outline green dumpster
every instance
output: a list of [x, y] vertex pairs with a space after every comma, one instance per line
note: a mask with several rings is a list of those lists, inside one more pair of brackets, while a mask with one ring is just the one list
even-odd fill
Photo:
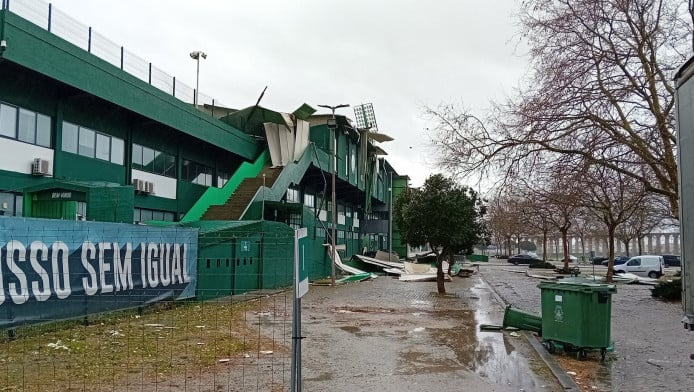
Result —
[[502, 324], [503, 328], [512, 327], [519, 329], [533, 331], [541, 335], [542, 321], [540, 316], [529, 313], [513, 308], [510, 305], [506, 307]]
[[560, 343], [567, 351], [576, 351], [578, 359], [586, 359], [586, 350], [595, 349], [600, 349], [603, 360], [607, 349], [611, 343], [611, 297], [616, 291], [616, 287], [612, 285], [575, 281], [552, 283], [546, 282], [538, 285], [541, 291], [542, 336], [546, 348], [551, 352], [555, 351], [556, 343]]

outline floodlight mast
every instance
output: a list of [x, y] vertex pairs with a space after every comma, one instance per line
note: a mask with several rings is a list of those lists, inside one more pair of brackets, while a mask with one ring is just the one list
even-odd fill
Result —
[[194, 94], [194, 104], [197, 109], [198, 106], [199, 83], [200, 59], [202, 56], [202, 59], [206, 59], [207, 56], [205, 52], [199, 51], [194, 51], [190, 53], [190, 57], [195, 60], [196, 60], [197, 64], [196, 77], [196, 88]]
[[332, 261], [331, 274], [331, 285], [335, 286], [336, 273], [335, 266], [335, 258], [337, 253], [336, 246], [336, 223], [337, 217], [336, 194], [336, 171], [337, 137], [336, 130], [337, 126], [335, 114], [335, 110], [340, 108], [349, 107], [349, 104], [340, 104], [335, 106], [325, 105], [317, 105], [320, 107], [330, 109], [333, 117], [326, 123], [331, 132], [332, 145], [331, 176], [332, 180], [331, 189], [331, 202], [332, 206], [331, 221], [331, 250], [333, 253], [331, 256]]

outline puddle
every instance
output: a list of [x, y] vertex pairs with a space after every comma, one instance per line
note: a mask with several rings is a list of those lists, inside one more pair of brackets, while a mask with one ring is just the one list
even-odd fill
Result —
[[471, 295], [478, 303], [474, 312], [466, 311], [458, 311], [461, 316], [454, 316], [464, 324], [454, 329], [440, 329], [435, 331], [436, 339], [452, 348], [458, 360], [473, 372], [497, 384], [504, 385], [510, 385], [527, 390], [540, 390], [544, 388], [535, 377], [527, 377], [537, 372], [532, 368], [539, 366], [533, 365], [520, 353], [516, 351], [510, 339], [525, 339], [523, 338], [512, 338], [501, 332], [488, 332], [480, 331], [480, 324], [498, 324], [500, 320], [490, 319], [489, 310], [498, 307], [489, 288], [482, 283], [479, 283], [471, 289]]
[[362, 330], [359, 327], [355, 326], [341, 326], [343, 327], [339, 327], [340, 329], [351, 333], [356, 334]]

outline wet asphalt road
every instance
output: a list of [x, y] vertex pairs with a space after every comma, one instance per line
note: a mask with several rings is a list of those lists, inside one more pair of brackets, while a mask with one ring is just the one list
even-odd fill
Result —
[[337, 287], [312, 287], [303, 301], [303, 383], [305, 391], [399, 391], [558, 391], [562, 388], [524, 337], [512, 337], [506, 332], [479, 332], [479, 324], [487, 323], [500, 324], [503, 317], [503, 308], [494, 297], [489, 286], [476, 274], [471, 278], [456, 278], [446, 284], [448, 295], [438, 296], [435, 282], [402, 282], [390, 277], [380, 277], [374, 280]]
[[[611, 335], [614, 342], [614, 352], [608, 355], [608, 359], [601, 367], [596, 385], [597, 391], [691, 391], [694, 387], [694, 360], [690, 360], [690, 354], [694, 353], [694, 333], [684, 330], [681, 323], [682, 313], [681, 303], [668, 303], [652, 298], [650, 292], [651, 286], [619, 284], [617, 288], [617, 293], [612, 296], [612, 322]], [[481, 270], [482, 276], [506, 303], [535, 314], [540, 314], [541, 293], [537, 285], [540, 281], [512, 271], [525, 271], [525, 266], [514, 266], [500, 262], [482, 263]], [[580, 266], [583, 273], [592, 273], [592, 265]], [[605, 274], [605, 267], [596, 267], [596, 275]]]

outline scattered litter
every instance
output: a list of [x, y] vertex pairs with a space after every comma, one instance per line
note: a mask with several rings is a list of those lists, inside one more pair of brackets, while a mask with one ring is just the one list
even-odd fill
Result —
[[516, 332], [510, 332], [509, 335], [513, 337], [520, 337], [520, 334]]
[[61, 349], [68, 350], [68, 347], [64, 345], [63, 345], [61, 340], [59, 340], [55, 343], [48, 343], [47, 346], [48, 347], [55, 349]]
[[228, 358], [221, 358], [223, 359], [219, 359], [218, 362], [221, 363], [227, 363], [231, 360]]
[[198, 325], [196, 326], [194, 327], [196, 328], [205, 328], [205, 325]]
[[196, 345], [200, 346], [206, 344], [203, 342], [197, 342]]
[[165, 326], [162, 324], [144, 324], [145, 327], [151, 327], [160, 328]]
[[263, 350], [258, 352], [263, 355], [268, 355], [273, 354], [273, 351], [269, 350]]
[[661, 369], [663, 369], [663, 366], [659, 363], [657, 362], [662, 362], [664, 361], [659, 361], [651, 359], [648, 359], [646, 362]]
[[575, 372], [571, 371], [567, 371], [566, 373], [571, 376], [575, 376], [578, 374]]
[[109, 333], [112, 337], [119, 337], [124, 336], [123, 334], [116, 330], [110, 330]]
[[244, 353], [244, 356], [242, 357], [246, 358], [250, 358], [251, 357], [248, 353]]

